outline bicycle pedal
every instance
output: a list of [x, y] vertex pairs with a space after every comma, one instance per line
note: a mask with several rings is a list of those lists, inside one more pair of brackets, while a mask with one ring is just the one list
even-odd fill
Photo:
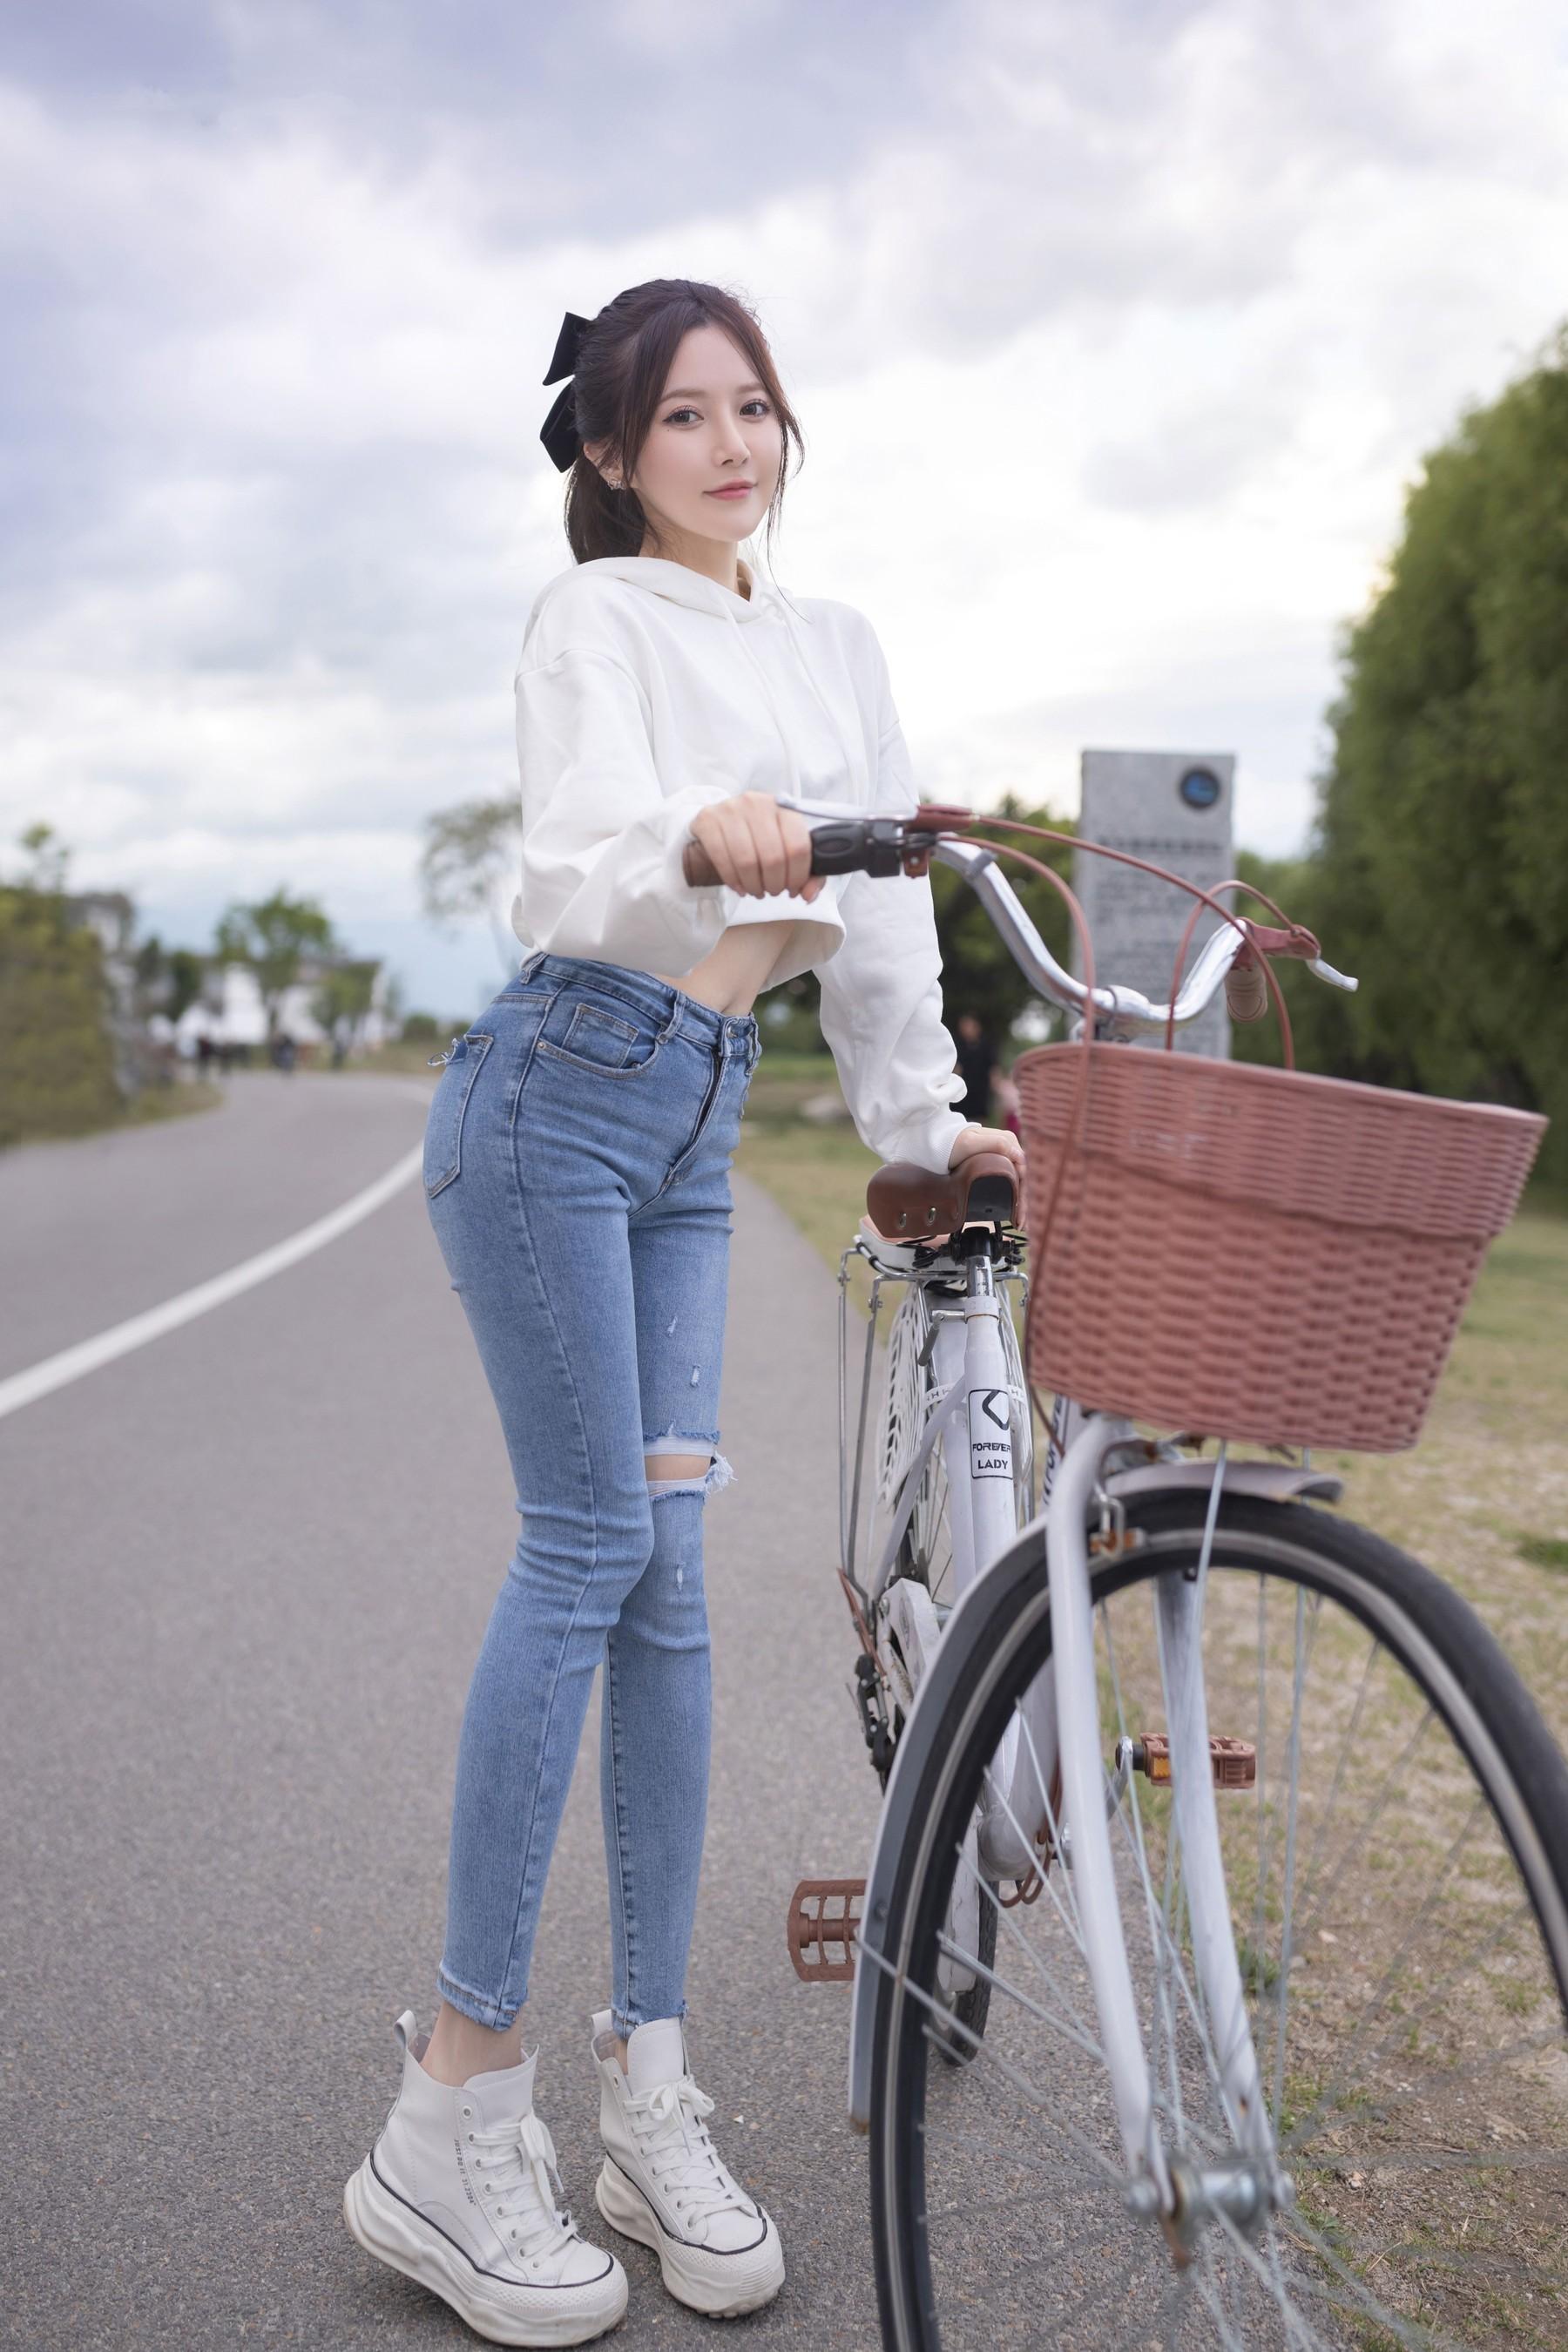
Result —
[[854, 1948], [865, 1892], [865, 1879], [822, 1878], [799, 1881], [790, 1899], [786, 1933], [792, 1965], [804, 1982], [817, 1983], [852, 1981], [855, 1972]]
[[[1214, 1782], [1217, 1789], [1247, 1789], [1256, 1785], [1257, 1767], [1256, 1748], [1252, 1744], [1229, 1737], [1211, 1737], [1208, 1743]], [[1143, 1735], [1132, 1744], [1131, 1768], [1143, 1772], [1156, 1785], [1169, 1785], [1172, 1777], [1169, 1736], [1151, 1733]]]

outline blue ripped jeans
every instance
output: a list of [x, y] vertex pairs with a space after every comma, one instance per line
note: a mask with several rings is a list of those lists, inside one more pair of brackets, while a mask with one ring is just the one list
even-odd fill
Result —
[[[681, 2015], [708, 1797], [710, 1678], [702, 1563], [703, 1498], [734, 1475], [719, 1451], [719, 1405], [731, 1210], [729, 1169], [760, 1038], [753, 1015], [728, 1016], [643, 971], [587, 959], [535, 953], [452, 1049], [427, 1114], [424, 1170], [429, 1215], [479, 1351], [510, 1451], [521, 1531], [480, 1648], [461, 1727], [453, 1815], [446, 1944], [437, 1982], [445, 2000], [488, 2027], [507, 2025], [523, 2004], [541, 1903], [595, 1671], [604, 1663], [600, 1777], [610, 1901], [615, 2027], [624, 2035], [649, 2019]], [[712, 1455], [704, 1477], [657, 1480], [644, 1463], [658, 1454]]]

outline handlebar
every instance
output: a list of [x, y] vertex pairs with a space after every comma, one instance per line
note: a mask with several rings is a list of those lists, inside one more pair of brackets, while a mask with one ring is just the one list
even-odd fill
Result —
[[[805, 815], [812, 832], [812, 874], [861, 871], [876, 876], [924, 872], [932, 857], [960, 874], [978, 896], [1015, 961], [1037, 992], [1069, 1014], [1082, 1014], [1089, 1006], [1090, 992], [1053, 957], [987, 845], [940, 836], [934, 822], [972, 821], [973, 811], [928, 808], [911, 817], [868, 814], [846, 805], [779, 795], [779, 805]], [[1339, 971], [1284, 933], [1238, 919], [1240, 929], [1223, 922], [1202, 947], [1172, 1009], [1125, 985], [1098, 984], [1091, 993], [1097, 1031], [1107, 1037], [1131, 1037], [1136, 1031], [1188, 1024], [1205, 1009], [1223, 982], [1236, 1019], [1257, 1019], [1264, 1008], [1258, 947], [1270, 955], [1296, 955], [1321, 982], [1353, 992], [1358, 981]], [[686, 843], [682, 864], [687, 881], [694, 886], [712, 885], [721, 879], [706, 852], [695, 840]]]

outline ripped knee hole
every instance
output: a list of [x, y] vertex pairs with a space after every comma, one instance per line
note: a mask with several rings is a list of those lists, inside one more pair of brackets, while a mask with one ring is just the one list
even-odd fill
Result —
[[645, 1470], [651, 1499], [670, 1493], [693, 1492], [705, 1496], [732, 1482], [737, 1475], [724, 1455], [710, 1449], [703, 1452], [645, 1454]]

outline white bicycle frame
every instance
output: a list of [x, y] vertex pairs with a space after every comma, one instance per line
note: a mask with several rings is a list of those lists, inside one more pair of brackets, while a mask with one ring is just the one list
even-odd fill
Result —
[[[1044, 1507], [1021, 1530], [1016, 1521], [1012, 1449], [1029, 1437], [1020, 1427], [996, 1318], [1008, 1310], [991, 1285], [988, 1257], [971, 1257], [969, 1293], [936, 1324], [931, 1351], [936, 1397], [900, 1483], [868, 1588], [868, 1621], [875, 1633], [894, 1626], [919, 1699], [921, 1671], [941, 1633], [925, 1589], [894, 1571], [933, 1448], [944, 1448], [955, 1609], [992, 1563], [1032, 1528], [1044, 1529], [1051, 1605], [1052, 1658], [1021, 1699], [996, 1753], [973, 1827], [978, 1867], [957, 1874], [949, 1927], [954, 1944], [973, 1953], [978, 1945], [978, 1877], [1016, 1878], [1068, 1858], [1129, 2174], [1152, 2181], [1164, 2205], [1172, 2195], [1116, 1889], [1110, 1827], [1122, 1789], [1102, 1755], [1088, 1535], [1096, 1500], [1112, 1516], [1105, 1481], [1120, 1448], [1147, 1456], [1130, 1423], [1060, 1402], [1043, 1472]], [[1207, 1561], [1225, 1472], [1223, 1453], [1213, 1468], [1205, 1545], [1197, 1578], [1162, 1578], [1156, 1591], [1160, 1666], [1171, 1748], [1171, 1777], [1197, 1977], [1211, 2030], [1235, 2147], [1272, 2168], [1276, 2159], [1236, 1947], [1222, 1858], [1200, 1650]], [[1009, 1399], [1005, 1433], [980, 1429], [999, 1396]], [[973, 1973], [960, 1969], [952, 1981], [962, 1990]], [[1060, 1819], [1050, 1800], [1060, 1771]], [[1026, 1843], [1037, 1823], [1044, 1834], [1039, 1850]]]
[[[941, 1446], [947, 1475], [953, 1605], [960, 1601], [984, 1564], [995, 1559], [1018, 1533], [1015, 1458], [1031, 1445], [1026, 1401], [1016, 1393], [998, 1324], [1008, 1305], [991, 1279], [991, 1260], [980, 1255], [968, 1260], [966, 1293], [960, 1307], [937, 1307], [930, 1349], [935, 1401], [902, 1478], [868, 1586], [869, 1614], [874, 1624], [891, 1585], [901, 1582], [900, 1648], [916, 1683], [939, 1626], [935, 1610], [920, 1608], [923, 1589], [896, 1578], [898, 1557], [933, 1451]], [[1020, 1824], [1044, 1822], [1049, 1785], [1042, 1789], [1030, 1761], [1030, 1748], [1015, 1719], [1007, 1731], [978, 1812], [979, 1862], [990, 1878], [1024, 1877], [1037, 1861], [1020, 1834]], [[1036, 1755], [1055, 1750], [1054, 1701], [1048, 1677], [1042, 1677], [1026, 1710]], [[969, 1901], [979, 1902], [974, 1879], [966, 1874]], [[919, 1622], [910, 1620], [908, 1610], [921, 1610]]]

